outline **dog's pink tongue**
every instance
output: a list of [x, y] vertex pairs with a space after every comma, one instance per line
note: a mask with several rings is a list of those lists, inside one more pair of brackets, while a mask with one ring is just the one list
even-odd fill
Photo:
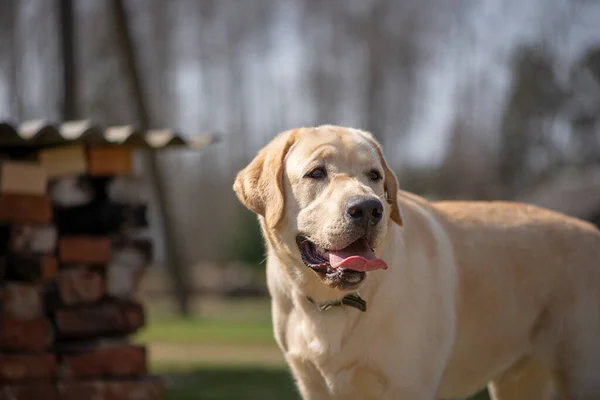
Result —
[[340, 267], [351, 270], [358, 271], [371, 271], [379, 269], [387, 269], [388, 267], [384, 261], [376, 257], [365, 239], [360, 239], [342, 250], [334, 251], [329, 251], [329, 262], [332, 267], [336, 268]]

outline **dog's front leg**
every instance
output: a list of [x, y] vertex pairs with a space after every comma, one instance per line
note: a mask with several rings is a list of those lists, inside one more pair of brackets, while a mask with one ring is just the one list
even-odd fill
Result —
[[[397, 349], [397, 353], [389, 353], [393, 356], [382, 360], [383, 364], [379, 369], [387, 374], [385, 394], [379, 398], [383, 400], [436, 400], [448, 354], [448, 342], [431, 340], [419, 341], [416, 336], [413, 340], [405, 340]], [[422, 336], [427, 339], [427, 335]]]
[[291, 370], [301, 395], [304, 400], [331, 400], [332, 396], [330, 394], [325, 380], [313, 363], [299, 357], [291, 355], [286, 355], [286, 359]]
[[[418, 352], [416, 345], [413, 351], [407, 350], [401, 353], [404, 360], [411, 360], [410, 363], [399, 362], [387, 364], [385, 371], [389, 371], [387, 382], [388, 384], [383, 396], [380, 397], [381, 400], [434, 400], [438, 399], [438, 393], [441, 381], [445, 359], [440, 357], [436, 357], [436, 353], [426, 351]], [[443, 348], [437, 348], [437, 353], [442, 354], [446, 352]]]

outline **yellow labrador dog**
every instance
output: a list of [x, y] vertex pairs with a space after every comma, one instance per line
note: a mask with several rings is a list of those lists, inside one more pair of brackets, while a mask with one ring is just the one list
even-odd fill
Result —
[[555, 393], [568, 400], [600, 400], [600, 231], [588, 223], [530, 205], [502, 202], [432, 202], [398, 189], [396, 178], [385, 162], [380, 147], [369, 133], [354, 129], [332, 126], [290, 130], [274, 138], [236, 178], [234, 189], [242, 203], [258, 215], [268, 250], [267, 270], [275, 335], [304, 399], [364, 399], [427, 400], [465, 397], [488, 386], [495, 400], [547, 400]]

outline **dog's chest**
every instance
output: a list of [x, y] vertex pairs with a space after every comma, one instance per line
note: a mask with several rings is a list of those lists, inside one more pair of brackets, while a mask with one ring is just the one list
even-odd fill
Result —
[[388, 387], [388, 379], [379, 369], [363, 365], [362, 363], [352, 363], [345, 365], [341, 369], [337, 369], [325, 377], [331, 395], [337, 399], [361, 399], [378, 400], [383, 398]]
[[[290, 348], [290, 352], [313, 364], [322, 376], [330, 392], [335, 398], [354, 399], [379, 399], [385, 393], [389, 379], [382, 371], [386, 371], [382, 364], [377, 344], [377, 338], [365, 336], [367, 327], [352, 319], [348, 320], [344, 313], [332, 310], [323, 313], [313, 320], [305, 320], [296, 326], [296, 340], [293, 340], [294, 346]], [[364, 340], [368, 338], [373, 340]]]

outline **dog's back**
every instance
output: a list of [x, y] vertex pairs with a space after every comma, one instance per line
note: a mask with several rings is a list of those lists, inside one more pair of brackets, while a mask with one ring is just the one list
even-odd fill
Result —
[[[600, 333], [600, 231], [592, 224], [549, 210], [526, 204], [506, 202], [469, 202], [446, 201], [431, 203], [431, 207], [445, 228], [453, 244], [458, 277], [457, 320], [456, 341], [445, 378], [453, 387], [458, 387], [477, 371], [504, 368], [518, 373], [531, 362], [544, 366], [548, 379], [557, 371], [570, 376], [559, 377], [564, 382], [578, 380], [590, 371], [572, 371], [571, 365], [600, 365], [600, 349], [596, 339]], [[592, 383], [587, 382], [569, 386], [589, 387]], [[585, 363], [580, 358], [590, 358]]]

